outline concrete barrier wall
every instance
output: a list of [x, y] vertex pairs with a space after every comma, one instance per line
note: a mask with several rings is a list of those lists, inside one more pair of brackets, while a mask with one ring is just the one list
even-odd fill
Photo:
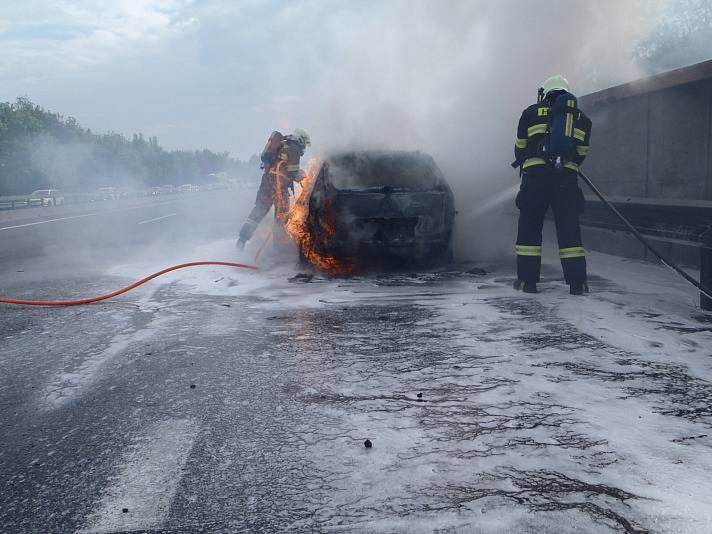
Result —
[[712, 200], [712, 61], [582, 97], [580, 106], [593, 120], [592, 149], [583, 169], [607, 195], [670, 199]]
[[[607, 196], [686, 200], [712, 200], [712, 61], [706, 62], [581, 97], [580, 106], [593, 120], [593, 130], [590, 154], [582, 169]], [[636, 259], [652, 259], [635, 240], [626, 234], [584, 227], [584, 240], [589, 248]], [[699, 265], [699, 251], [691, 247], [657, 242], [658, 249], [672, 256], [673, 260], [695, 267]]]

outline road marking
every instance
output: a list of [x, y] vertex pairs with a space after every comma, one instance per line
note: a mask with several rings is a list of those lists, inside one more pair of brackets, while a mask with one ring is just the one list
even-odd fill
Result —
[[92, 216], [93, 215], [97, 215], [97, 213], [92, 213], [90, 214], [85, 214], [54, 219], [50, 219], [36, 222], [6, 227], [0, 227], [0, 231], [9, 230], [13, 229], [26, 227], [54, 222], [66, 220]]
[[171, 502], [180, 482], [182, 470], [187, 460], [199, 431], [199, 426], [194, 419], [169, 419], [154, 424], [143, 436], [136, 440], [124, 458], [118, 473], [110, 479], [111, 483], [95, 506], [94, 510], [88, 517], [80, 534], [142, 531], [161, 528], [168, 518]]
[[8, 230], [27, 227], [43, 224], [73, 219], [83, 218], [111, 213], [127, 211], [138, 209], [152, 208], [158, 206], [174, 203], [179, 201], [179, 199], [156, 204], [148, 205], [136, 206], [125, 208], [116, 209], [77, 215], [45, 220], [17, 225], [4, 227], [0, 227], [0, 231]]
[[177, 215], [177, 213], [173, 213], [167, 215], [139, 222], [138, 224], [141, 225], [161, 220]]

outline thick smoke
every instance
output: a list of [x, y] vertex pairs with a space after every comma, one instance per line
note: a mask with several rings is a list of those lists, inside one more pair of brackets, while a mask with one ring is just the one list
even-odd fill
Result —
[[537, 3], [506, 0], [497, 2], [469, 1], [443, 3], [430, 1], [390, 2], [375, 10], [349, 14], [350, 20], [327, 20], [314, 54], [326, 55], [304, 111], [299, 118], [313, 123], [314, 136], [322, 145], [421, 146], [452, 159], [474, 164], [473, 157], [489, 160], [501, 153], [504, 136], [508, 157], [514, 125], [521, 109], [532, 102], [543, 79], [557, 72], [569, 77], [575, 92], [580, 94], [630, 80], [641, 74], [633, 59], [633, 49], [654, 25], [657, 2], [603, 0], [595, 2], [556, 0]]
[[145, 173], [140, 169], [131, 169], [127, 166], [118, 166], [113, 162], [107, 161], [97, 154], [95, 144], [88, 142], [61, 142], [46, 134], [41, 134], [26, 140], [30, 155], [29, 164], [45, 178], [45, 185], [60, 189], [64, 192], [77, 193], [77, 192], [92, 193], [99, 187], [110, 186], [132, 191], [145, 189], [147, 186]]
[[[509, 167], [517, 120], [522, 109], [535, 101], [537, 89], [548, 75], [561, 73], [568, 77], [578, 95], [642, 76], [633, 59], [633, 49], [652, 29], [665, 2], [600, 0], [595, 2], [564, 0], [541, 2], [505, 1], [418, 2], [392, 1], [361, 13], [349, 12], [348, 19], [326, 14], [313, 53], [323, 59], [305, 108], [298, 113], [300, 124], [311, 125], [316, 146], [325, 150], [360, 147], [420, 149], [433, 155], [454, 187], [459, 211], [460, 241], [471, 245], [459, 248], [466, 253], [481, 252], [482, 237], [496, 228], [481, 207], [500, 191], [517, 185], [517, 172]], [[513, 235], [485, 241], [501, 243], [509, 251]]]

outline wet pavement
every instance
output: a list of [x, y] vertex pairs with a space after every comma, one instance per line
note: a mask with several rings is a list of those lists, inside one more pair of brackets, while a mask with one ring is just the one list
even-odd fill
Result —
[[[467, 273], [472, 265], [453, 266], [440, 272], [370, 276], [337, 281], [318, 276], [293, 279], [299, 270], [290, 262], [270, 266], [257, 274], [207, 267], [169, 277], [109, 303], [78, 308], [2, 308], [0, 410], [3, 439], [0, 454], [1, 532], [712, 532], [712, 321], [694, 307], [695, 298], [658, 267], [597, 255], [591, 261], [607, 267], [593, 275], [588, 297], [570, 297], [555, 268], [549, 268], [538, 296], [512, 292], [509, 266], [489, 264], [484, 274]], [[15, 294], [71, 294], [112, 287], [154, 269], [149, 263], [120, 265], [88, 280], [81, 272], [57, 286], [57, 280], [14, 282]], [[198, 251], [201, 256], [230, 253], [227, 240]]]

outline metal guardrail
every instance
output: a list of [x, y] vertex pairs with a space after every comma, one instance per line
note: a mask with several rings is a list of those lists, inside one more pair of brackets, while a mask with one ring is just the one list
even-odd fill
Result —
[[[33, 198], [21, 196], [16, 197], [0, 197], [0, 210], [10, 210], [30, 208], [51, 207], [55, 206], [53, 198], [51, 203], [41, 198]], [[62, 200], [56, 206], [80, 204], [94, 202], [102, 202], [102, 200], [86, 195], [68, 195], [62, 197]]]
[[0, 197], [0, 210], [20, 209], [25, 208], [37, 207], [41, 207], [43, 203], [41, 199], [36, 198], [32, 199], [28, 197]]
[[[666, 242], [696, 247], [700, 249], [700, 283], [707, 288], [712, 287], [712, 201], [684, 201], [664, 199], [632, 198], [613, 197], [608, 199], [630, 222], [641, 234]], [[601, 201], [593, 197], [587, 198], [585, 208], [580, 218], [582, 225], [602, 229], [627, 231], [625, 227], [606, 207]], [[712, 310], [712, 300], [701, 294], [700, 300], [701, 306], [704, 310]]]
[[[61, 201], [55, 204], [53, 199], [51, 203], [41, 198], [32, 198], [28, 196], [0, 196], [0, 211], [33, 208], [51, 208], [55, 206], [63, 206], [85, 204], [103, 205], [109, 203], [140, 198], [149, 198], [155, 196], [150, 190], [130, 193], [119, 196], [104, 196], [93, 193], [69, 193], [60, 195]], [[177, 194], [177, 192], [163, 192], [159, 195], [172, 194]]]
[[[168, 189], [156, 188], [148, 190], [136, 191], [129, 193], [124, 193], [119, 196], [109, 196], [93, 193], [67, 193], [61, 195], [62, 201], [57, 206], [75, 205], [82, 204], [104, 205], [125, 200], [133, 200], [143, 198], [153, 198], [162, 197], [166, 195], [181, 195], [222, 190], [229, 190], [230, 188], [226, 186], [205, 186], [188, 191], [177, 188]], [[47, 207], [51, 208], [54, 205], [44, 202], [42, 198], [32, 198], [26, 195], [18, 195], [16, 196], [0, 196], [0, 211], [33, 208]]]
[[[712, 248], [712, 201], [681, 201], [661, 199], [618, 198], [614, 197], [608, 200], [642, 233], [660, 240], [708, 248]], [[581, 224], [605, 229], [624, 230], [624, 226], [598, 199], [586, 198], [585, 212], [581, 214]]]

